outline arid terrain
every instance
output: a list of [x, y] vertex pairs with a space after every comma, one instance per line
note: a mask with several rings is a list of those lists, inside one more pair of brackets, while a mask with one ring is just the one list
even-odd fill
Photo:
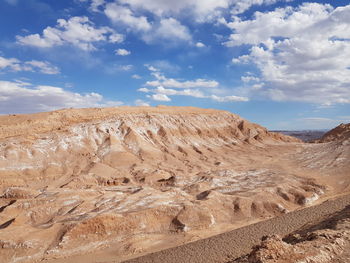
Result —
[[[185, 107], [130, 107], [83, 109], [71, 109], [27, 115], [14, 115], [0, 116], [0, 257], [2, 262], [119, 262], [164, 249], [181, 245], [282, 215], [288, 216], [288, 212], [319, 204], [326, 200], [350, 192], [350, 144], [349, 125], [342, 125], [324, 135], [318, 143], [308, 144], [293, 137], [271, 132], [234, 114], [223, 111]], [[298, 251], [313, 249], [302, 245], [308, 237], [309, 230], [294, 238], [296, 246], [286, 243], [276, 236], [270, 237], [249, 256], [254, 262], [280, 262], [291, 253], [291, 246]], [[345, 233], [343, 250], [349, 240], [348, 225], [341, 221], [329, 232], [319, 234], [322, 238], [343, 244], [338, 238], [339, 233]], [[274, 248], [287, 251], [276, 261], [266, 261], [263, 256], [267, 249], [273, 253]], [[319, 245], [317, 237], [314, 250]], [[307, 262], [331, 262], [327, 261], [302, 261]], [[331, 247], [335, 252], [339, 247]]]
[[279, 131], [275, 131], [273, 132], [281, 133], [285, 135], [287, 135], [298, 138], [304, 142], [314, 142], [320, 139], [321, 139], [322, 135], [323, 137], [327, 131], [328, 130], [308, 130], [294, 131], [290, 131], [283, 130]]

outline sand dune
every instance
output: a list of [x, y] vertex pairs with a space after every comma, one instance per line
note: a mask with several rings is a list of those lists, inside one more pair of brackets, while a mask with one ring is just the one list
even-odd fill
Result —
[[[311, 205], [336, 194], [349, 190], [349, 144], [347, 140], [318, 144], [305, 144], [295, 138], [276, 133], [272, 133], [229, 112], [181, 107], [122, 107], [102, 109], [74, 109], [28, 115], [0, 116], [0, 257], [6, 262], [31, 262], [44, 259], [48, 260], [77, 256], [88, 253], [107, 253], [110, 260], [119, 261], [136, 255], [186, 243], [255, 222], [287, 213], [301, 207]], [[81, 262], [96, 262], [96, 258], [88, 256]]]

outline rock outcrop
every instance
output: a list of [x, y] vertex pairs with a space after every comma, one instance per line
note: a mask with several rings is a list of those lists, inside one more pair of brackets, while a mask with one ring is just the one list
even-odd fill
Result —
[[349, 140], [350, 138], [350, 123], [346, 124], [341, 124], [335, 128], [327, 132], [318, 142], [324, 143], [325, 142], [329, 142], [340, 141]]

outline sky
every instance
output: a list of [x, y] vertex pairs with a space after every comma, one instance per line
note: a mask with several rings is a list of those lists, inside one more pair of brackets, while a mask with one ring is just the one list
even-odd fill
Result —
[[160, 105], [189, 106], [227, 110], [273, 130], [328, 129], [350, 121], [350, 1], [252, 0], [59, 0], [0, 0], [0, 114], [31, 113], [66, 108], [105, 107], [126, 105], [135, 106], [155, 106]]

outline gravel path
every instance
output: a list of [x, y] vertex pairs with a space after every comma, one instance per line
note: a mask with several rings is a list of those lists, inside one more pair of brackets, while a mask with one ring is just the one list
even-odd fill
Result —
[[332, 200], [327, 200], [321, 204], [296, 211], [268, 220], [257, 223], [212, 237], [158, 252], [152, 253], [142, 257], [125, 261], [125, 263], [183, 263], [202, 263], [206, 262], [211, 263], [218, 262], [223, 263], [249, 253], [252, 247], [260, 243], [262, 237], [268, 235], [276, 234], [284, 236], [301, 228], [313, 222], [317, 222], [341, 210], [350, 205], [350, 195], [346, 195]]

